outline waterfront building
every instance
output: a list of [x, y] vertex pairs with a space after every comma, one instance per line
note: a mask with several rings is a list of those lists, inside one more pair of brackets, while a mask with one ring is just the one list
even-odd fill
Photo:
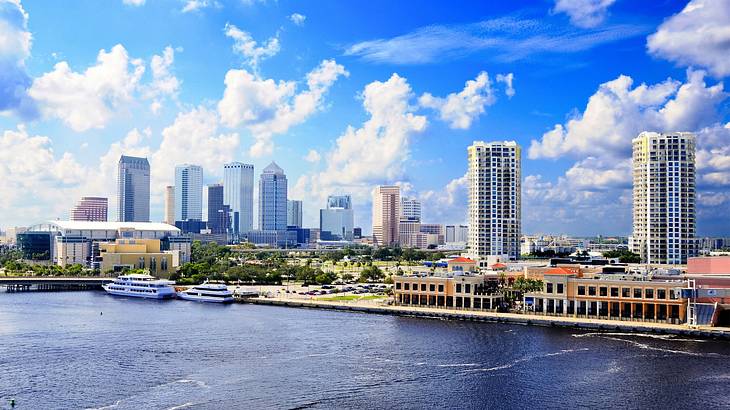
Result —
[[165, 186], [164, 207], [164, 217], [163, 222], [169, 224], [173, 225], [175, 222], [175, 186]]
[[108, 199], [105, 197], [82, 197], [80, 201], [70, 210], [70, 219], [74, 221], [97, 221], [106, 222], [108, 215]]
[[150, 166], [147, 158], [142, 158], [122, 155], [118, 164], [117, 192], [118, 204], [118, 221], [123, 222], [149, 222], [150, 218]]
[[232, 162], [224, 165], [224, 205], [228, 206], [230, 211], [231, 227], [232, 232], [238, 235], [244, 234], [253, 229], [253, 222], [254, 218], [253, 209], [254, 181], [254, 166], [250, 164], [246, 164], [239, 162]]
[[410, 221], [421, 222], [421, 202], [414, 198], [409, 198], [403, 197], [401, 200], [401, 221]]
[[183, 164], [175, 167], [175, 221], [187, 221], [189, 220], [202, 221], [202, 196], [203, 168], [197, 165]]
[[287, 179], [283, 170], [274, 161], [263, 170], [260, 177], [259, 186], [259, 224], [258, 229], [262, 231], [286, 231], [287, 225]]
[[208, 186], [207, 226], [211, 232], [209, 233], [217, 235], [224, 234], [228, 231], [230, 224], [230, 211], [228, 206], [224, 204], [224, 188], [222, 184], [212, 184]]
[[632, 141], [633, 147], [633, 233], [630, 241], [633, 252], [639, 254], [644, 263], [653, 264], [685, 264], [688, 258], [697, 255], [698, 249], [696, 236], [695, 141], [695, 134], [685, 132], [669, 133], [643, 132]]
[[511, 259], [518, 259], [520, 250], [521, 220], [521, 147], [513, 141], [485, 143], [479, 140], [468, 147], [468, 180], [469, 190], [468, 213], [468, 230], [469, 256], [479, 261], [481, 266], [486, 266], [485, 259], [491, 255], [506, 255]]
[[498, 277], [491, 275], [475, 275], [467, 273], [456, 275], [412, 276], [393, 276], [394, 287], [393, 288], [395, 303], [401, 306], [416, 306], [434, 308], [451, 308], [488, 311], [495, 311], [503, 304], [504, 298], [499, 287]]
[[303, 206], [301, 200], [287, 200], [287, 227], [296, 227], [301, 228], [303, 225]]
[[372, 215], [373, 239], [375, 246], [390, 246], [398, 244], [399, 238], [400, 207], [401, 203], [400, 198], [400, 186], [377, 186], [373, 192]]
[[166, 252], [161, 249], [161, 241], [158, 239], [116, 239], [115, 241], [100, 244], [101, 268], [102, 273], [113, 272], [117, 273], [133, 269], [142, 269], [149, 270], [151, 275], [167, 276], [174, 271], [175, 266], [173, 262], [173, 256], [172, 252]]
[[445, 232], [445, 243], [449, 244], [454, 243], [466, 243], [468, 240], [468, 226], [464, 225], [446, 225]]
[[354, 231], [354, 211], [352, 208], [352, 204], [350, 195], [332, 195], [328, 197], [326, 209], [320, 209], [320, 239], [327, 241], [352, 241], [354, 238], [353, 229]]

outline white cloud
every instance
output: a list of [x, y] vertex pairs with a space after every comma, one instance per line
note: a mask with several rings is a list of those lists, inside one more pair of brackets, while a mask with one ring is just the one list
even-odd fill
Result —
[[498, 74], [496, 78], [497, 82], [505, 83], [505, 94], [509, 97], [507, 98], [512, 98], [515, 94], [515, 90], [513, 86], [514, 76], [512, 72], [507, 74]]
[[293, 13], [293, 14], [289, 16], [289, 18], [294, 24], [299, 26], [303, 25], [306, 19], [306, 16], [299, 13]]
[[683, 83], [670, 79], [654, 85], [642, 84], [633, 88], [633, 81], [630, 77], [622, 75], [616, 79], [602, 84], [590, 98], [583, 113], [577, 115], [565, 124], [556, 124], [553, 129], [545, 133], [540, 141], [533, 140], [529, 149], [529, 158], [555, 158], [565, 155], [577, 156], [594, 155], [623, 155], [630, 151], [632, 139], [644, 130], [663, 131], [690, 131], [697, 130], [716, 121], [717, 115], [716, 106], [727, 97], [722, 82], [708, 87], [704, 80], [704, 71], [688, 71], [687, 81]]
[[306, 75], [308, 89], [296, 94], [296, 83], [292, 81], [275, 81], [271, 79], [263, 79], [245, 70], [231, 70], [226, 74], [224, 95], [217, 105], [222, 123], [229, 127], [245, 126], [255, 138], [255, 142], [250, 151], [251, 156], [258, 157], [270, 154], [273, 150], [272, 136], [286, 132], [293, 126], [303, 122], [322, 107], [324, 95], [339, 77], [349, 75], [342, 65], [337, 64], [334, 60], [323, 60], [319, 66]]
[[27, 89], [32, 81], [26, 70], [25, 61], [30, 55], [31, 50], [32, 36], [27, 28], [28, 16], [19, 1], [0, 1], [0, 112], [16, 112], [25, 117], [33, 117], [35, 113], [35, 108], [32, 100], [27, 97]]
[[714, 76], [723, 77], [730, 74], [730, 12], [730, 3], [726, 0], [691, 0], [681, 12], [673, 16], [660, 25], [656, 32], [648, 37], [647, 42], [648, 51], [654, 55], [687, 66], [697, 66], [707, 68]]
[[555, 5], [552, 11], [555, 13], [564, 13], [568, 15], [572, 24], [584, 28], [592, 28], [602, 24], [608, 13], [608, 9], [616, 0], [556, 0]]
[[308, 162], [312, 163], [316, 163], [320, 161], [321, 160], [321, 156], [318, 152], [318, 151], [314, 149], [310, 149], [307, 154], [303, 159]]
[[125, 5], [136, 6], [141, 6], [145, 4], [145, 0], [123, 0], [123, 2]]
[[152, 112], [156, 113], [161, 109], [163, 100], [168, 97], [176, 98], [180, 88], [180, 80], [170, 71], [174, 61], [174, 51], [172, 47], [167, 46], [161, 55], [154, 55], [151, 60], [150, 65], [152, 73], [152, 82], [146, 86], [144, 94], [145, 98], [152, 99], [151, 108]]
[[180, 10], [184, 13], [193, 12], [201, 10], [205, 8], [212, 7], [220, 8], [221, 7], [220, 3], [214, 0], [184, 0], [184, 7]]
[[38, 102], [41, 112], [45, 117], [57, 117], [76, 131], [84, 131], [93, 128], [103, 128], [120, 104], [130, 101], [144, 71], [144, 64], [139, 59], [130, 59], [125, 48], [121, 45], [116, 45], [108, 52], [101, 50], [98, 55], [96, 65], [89, 67], [82, 73], [73, 71], [65, 61], [56, 64], [53, 70], [35, 79], [29, 91], [29, 95]]
[[437, 190], [427, 190], [419, 193], [418, 196], [422, 203], [423, 215], [424, 222], [447, 223], [466, 223], [468, 208], [468, 174], [464, 174], [463, 176], [453, 179], [447, 183], [443, 189]]
[[249, 33], [241, 30], [233, 24], [227, 23], [224, 29], [226, 36], [234, 40], [233, 50], [244, 57], [246, 63], [256, 72], [261, 61], [274, 56], [280, 51], [280, 47], [278, 35], [267, 40], [265, 44], [259, 45], [252, 37]]
[[[429, 93], [424, 93], [419, 99], [419, 104], [424, 107], [433, 109], [437, 111], [441, 120], [448, 122], [451, 128], [458, 129], [468, 129], [473, 121], [480, 115], [484, 113], [485, 107], [493, 105], [496, 101], [491, 81], [487, 73], [482, 70], [474, 80], [467, 81], [463, 90], [458, 93], [451, 93], [446, 98], [435, 97]], [[511, 88], [512, 74], [509, 74], [509, 88]]]

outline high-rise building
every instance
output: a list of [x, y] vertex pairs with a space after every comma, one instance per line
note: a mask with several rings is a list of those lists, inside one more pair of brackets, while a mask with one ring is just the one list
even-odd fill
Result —
[[468, 226], [464, 225], [446, 225], [445, 242], [448, 243], [466, 243], [468, 240]]
[[668, 133], [643, 132], [632, 141], [633, 147], [633, 234], [631, 239], [632, 251], [640, 255], [643, 263], [658, 264], [685, 264], [688, 257], [696, 256], [697, 250], [695, 212], [696, 191], [695, 184], [695, 135], [686, 132]]
[[163, 222], [168, 223], [166, 224], [174, 225], [175, 221], [175, 186], [165, 186], [164, 207], [164, 218]]
[[512, 141], [486, 143], [478, 140], [468, 148], [468, 174], [469, 194], [468, 219], [469, 223], [468, 240], [469, 256], [480, 261], [480, 266], [487, 266], [487, 256], [506, 256], [512, 259], [518, 259], [520, 252], [521, 220], [521, 148], [516, 142]]
[[401, 203], [400, 198], [400, 186], [377, 186], [373, 192], [372, 216], [373, 232], [373, 240], [375, 245], [380, 246], [389, 246], [397, 244], [399, 240], [399, 233], [400, 207]]
[[117, 192], [118, 204], [118, 220], [121, 222], [149, 222], [150, 218], [150, 165], [147, 159], [122, 155], [118, 164]]
[[296, 227], [301, 228], [303, 225], [303, 209], [301, 200], [287, 200], [287, 226], [292, 227]]
[[229, 207], [224, 204], [224, 188], [222, 184], [210, 184], [208, 188], [207, 225], [212, 234], [226, 234], [230, 224]]
[[421, 202], [414, 198], [405, 198], [405, 197], [401, 199], [401, 221], [417, 222], [421, 222]]
[[287, 226], [287, 178], [282, 169], [275, 162], [271, 162], [263, 171], [260, 177], [259, 188], [259, 230], [280, 230], [285, 231]]
[[233, 162], [224, 165], [224, 205], [228, 205], [230, 209], [231, 227], [232, 231], [237, 234], [243, 234], [253, 230], [253, 202], [254, 180], [254, 166], [250, 164], [246, 164], [239, 162]]
[[352, 201], [350, 195], [330, 195], [327, 200], [327, 205], [326, 209], [320, 209], [320, 236], [322, 240], [341, 240], [352, 241], [354, 238], [353, 232], [354, 226], [354, 212], [352, 208]]
[[187, 164], [175, 166], [175, 221], [187, 221], [191, 220], [198, 221], [202, 221], [202, 193], [203, 171], [202, 166]]
[[70, 210], [70, 219], [73, 221], [97, 221], [106, 222], [108, 215], [108, 198], [104, 197], [82, 197], [78, 203]]

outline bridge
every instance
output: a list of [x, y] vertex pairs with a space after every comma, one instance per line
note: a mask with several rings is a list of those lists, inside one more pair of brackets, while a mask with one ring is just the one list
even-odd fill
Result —
[[0, 277], [0, 287], [5, 287], [7, 292], [42, 291], [68, 291], [91, 290], [102, 290], [102, 284], [111, 283], [115, 278], [101, 277], [35, 277]]

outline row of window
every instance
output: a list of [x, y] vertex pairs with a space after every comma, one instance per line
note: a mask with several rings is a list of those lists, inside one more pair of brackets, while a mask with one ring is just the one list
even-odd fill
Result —
[[[678, 299], [678, 295], [674, 289], [656, 288], [636, 288], [612, 286], [593, 286], [577, 285], [577, 295], [582, 296], [595, 296], [617, 298], [652, 299], [666, 300], [668, 295], [670, 300], [674, 300]], [[564, 285], [561, 283], [555, 284], [548, 282], [546, 285], [546, 293], [564, 294]]]

